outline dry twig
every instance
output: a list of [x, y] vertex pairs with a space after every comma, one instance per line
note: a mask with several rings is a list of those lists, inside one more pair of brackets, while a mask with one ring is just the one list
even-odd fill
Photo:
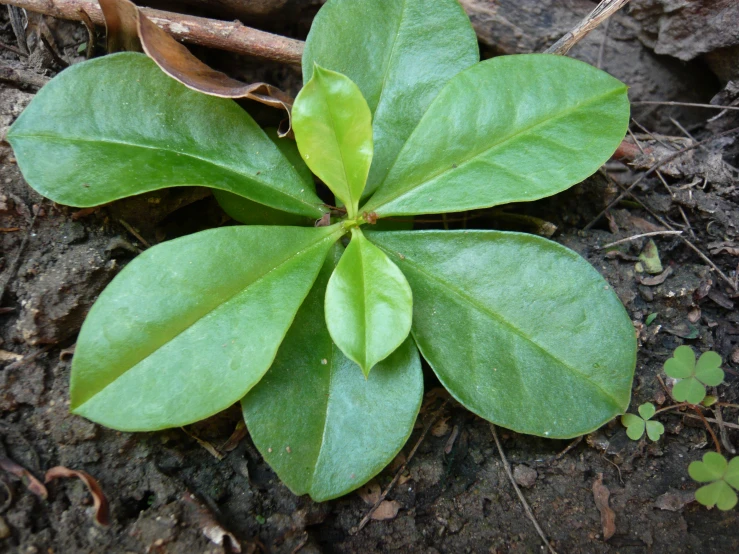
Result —
[[602, 23], [628, 3], [630, 0], [602, 0], [595, 9], [572, 30], [566, 34], [544, 52], [544, 53], [565, 55], [576, 44]]
[[515, 481], [510, 465], [506, 457], [497, 433], [496, 426], [491, 423], [490, 425], [493, 436], [501, 458], [505, 471], [521, 502], [529, 519], [530, 519], [539, 535], [551, 554], [556, 554], [556, 553], [537, 521], [530, 507]]
[[[269, 33], [242, 25], [239, 21], [229, 22], [144, 8], [143, 13], [155, 23], [177, 39], [189, 43], [294, 65], [300, 65], [304, 43], [298, 40]], [[61, 19], [81, 21], [83, 11], [95, 25], [105, 25], [102, 11], [97, 1], [85, 0], [0, 0], [1, 4], [8, 4]]]
[[645, 233], [636, 235], [612, 242], [602, 246], [600, 249], [604, 249], [609, 248], [613, 246], [646, 237], [665, 235], [680, 235], [684, 231], [674, 230], [669, 230], [667, 231], [658, 231]]
[[709, 143], [717, 138], [739, 132], [739, 126], [711, 136], [701, 141], [685, 147], [663, 158], [654, 164], [644, 173], [638, 178], [602, 211], [589, 223], [583, 228], [588, 231], [596, 223], [611, 209], [624, 199], [639, 184], [650, 175], [666, 164], [676, 159], [683, 154], [689, 151]]

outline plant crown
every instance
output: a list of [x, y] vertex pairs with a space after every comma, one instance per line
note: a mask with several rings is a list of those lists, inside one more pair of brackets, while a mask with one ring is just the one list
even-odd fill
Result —
[[[575, 437], [595, 429], [628, 408], [637, 344], [632, 323], [613, 290], [589, 263], [569, 249], [534, 235], [486, 230], [382, 231], [382, 218], [465, 211], [549, 197], [587, 178], [608, 160], [624, 136], [630, 116], [626, 86], [604, 72], [568, 57], [549, 55], [504, 56], [480, 62], [475, 34], [457, 0], [329, 0], [318, 13], [306, 43], [303, 66], [305, 84], [292, 107], [296, 144], [263, 131], [235, 101], [200, 94], [167, 77], [145, 54], [121, 53], [80, 63], [62, 72], [41, 90], [7, 134], [23, 173], [32, 188], [60, 204], [85, 207], [171, 186], [210, 186], [227, 212], [245, 225], [216, 228], [155, 245], [128, 264], [96, 300], [80, 332], [71, 372], [71, 410], [115, 430], [141, 431], [188, 425], [241, 402], [246, 424], [259, 451], [292, 491], [325, 501], [363, 485], [397, 455], [413, 429], [424, 389], [420, 354], [454, 398], [483, 418], [515, 431], [553, 438]], [[345, 212], [326, 226], [312, 226], [329, 211], [316, 192], [311, 171], [327, 185]]]

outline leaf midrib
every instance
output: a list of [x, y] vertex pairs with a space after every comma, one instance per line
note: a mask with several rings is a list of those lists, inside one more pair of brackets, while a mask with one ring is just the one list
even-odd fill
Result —
[[269, 275], [294, 259], [304, 254], [318, 246], [321, 242], [328, 240], [342, 231], [341, 227], [337, 227], [337, 230], [317, 240], [308, 246], [288, 256], [270, 269], [232, 294], [227, 298], [213, 307], [158, 346], [140, 358], [112, 380], [108, 382], [95, 393], [80, 404], [73, 407], [74, 411], [80, 408], [113, 383], [142, 362], [176, 339], [192, 327], [214, 312], [227, 304], [236, 297], [251, 287], [266, 279]]
[[[479, 312], [489, 316], [489, 317], [505, 327], [509, 328], [512, 332], [532, 345], [545, 354], [545, 355], [591, 384], [601, 391], [605, 397], [612, 401], [618, 410], [622, 409], [617, 399], [606, 391], [602, 386], [587, 375], [580, 371], [576, 368], [553, 354], [521, 329], [514, 325], [501, 315], [478, 302], [472, 297], [440, 277], [423, 270], [419, 264], [412, 261], [406, 256], [402, 263], [407, 264], [429, 279], [440, 284], [466, 302]], [[392, 255], [392, 251], [388, 250], [383, 246], [377, 245], [388, 254]]]
[[[591, 104], [622, 92], [622, 88], [618, 88], [589, 99], [553, 116], [526, 127], [485, 148], [476, 151], [465, 159], [452, 166], [447, 166], [421, 181], [401, 189], [393, 195], [380, 199], [381, 203], [376, 205], [374, 198], [370, 199], [363, 209], [369, 211], [381, 211], [382, 207], [391, 203], [406, 194], [422, 188], [447, 173], [458, 171], [464, 166], [474, 161], [480, 156], [493, 151], [524, 134], [537, 128], [568, 116], [578, 110]], [[385, 186], [387, 179], [408, 147], [416, 132], [424, 122], [431, 109], [443, 94], [443, 90], [433, 101], [405, 143], [402, 150], [395, 159], [392, 165], [386, 173], [386, 177], [377, 188], [378, 192]]]
[[[241, 177], [255, 182], [268, 189], [300, 203], [314, 209], [320, 209], [311, 203], [282, 189], [276, 188], [268, 181], [261, 179], [255, 174], [244, 173], [228, 165], [222, 165], [214, 161], [188, 152], [184, 152], [172, 149], [140, 144], [117, 140], [105, 139], [89, 139], [78, 137], [63, 137], [56, 135], [14, 133], [8, 136], [9, 139], [16, 138], [44, 139], [52, 141], [78, 143], [91, 143], [95, 144], [100, 143], [149, 150], [166, 152], [171, 154], [184, 156], [227, 171]], [[292, 164], [288, 162], [291, 171], [295, 173], [300, 181], [300, 178]], [[233, 190], [227, 191], [242, 196]], [[202, 184], [199, 186], [210, 186]]]
[[390, 52], [387, 58], [383, 72], [383, 80], [380, 89], [380, 95], [373, 111], [373, 114], [379, 110], [386, 88], [387, 81], [391, 70], [391, 62], [393, 61], [398, 41], [404, 21], [405, 14], [407, 7], [407, 0], [403, 0], [403, 3], [395, 34]]

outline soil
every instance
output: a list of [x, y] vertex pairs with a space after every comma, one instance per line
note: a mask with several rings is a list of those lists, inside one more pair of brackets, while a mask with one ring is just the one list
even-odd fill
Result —
[[[113, 553], [320, 552], [353, 553], [385, 552], [432, 553], [543, 551], [543, 547], [508, 478], [488, 424], [450, 401], [438, 412], [443, 394], [431, 371], [426, 370], [427, 405], [402, 456], [374, 480], [385, 488], [431, 419], [439, 417], [388, 497], [401, 507], [396, 517], [355, 529], [370, 507], [358, 493], [322, 504], [292, 494], [269, 469], [246, 435], [219, 461], [205, 446], [223, 447], [239, 424], [237, 408], [189, 428], [134, 434], [111, 431], [68, 413], [68, 382], [74, 337], [96, 296], [125, 264], [149, 245], [227, 222], [207, 189], [166, 190], [91, 210], [75, 210], [45, 201], [25, 184], [7, 144], [0, 143], [0, 330], [0, 453], [39, 477], [56, 465], [87, 471], [99, 482], [111, 506], [111, 526], [93, 525], [91, 497], [81, 480], [57, 480], [50, 484], [48, 499], [37, 498], [17, 477], [0, 473], [0, 553]], [[654, 174], [635, 187], [636, 200], [627, 198], [587, 232], [582, 229], [616, 196], [618, 184], [629, 186], [654, 160], [610, 161], [600, 173], [557, 197], [500, 211], [468, 214], [467, 227], [554, 232], [553, 239], [581, 253], [613, 285], [640, 333], [632, 409], [645, 401], [668, 407], [671, 401], [661, 381], [663, 363], [678, 345], [688, 344], [698, 351], [715, 350], [725, 360], [726, 382], [714, 391], [721, 402], [736, 403], [739, 396], [739, 312], [736, 308], [739, 246], [739, 143], [735, 135], [714, 140], [662, 169], [664, 182]], [[739, 552], [739, 511], [709, 510], [692, 500], [697, 485], [688, 477], [687, 466], [715, 446], [705, 426], [688, 412], [672, 411], [660, 417], [667, 431], [660, 442], [630, 441], [618, 420], [575, 443], [529, 437], [498, 429], [502, 445], [536, 517], [556, 551], [592, 553]], [[739, 103], [737, 36], [719, 25], [706, 25], [688, 61], [677, 59], [669, 40], [689, 41], [679, 30], [679, 10], [666, 0], [643, 0], [596, 32], [572, 52], [634, 85], [631, 99]], [[594, 4], [584, 0], [553, 2], [465, 0], [486, 55], [541, 50], [574, 25]], [[635, 106], [633, 116], [651, 132], [663, 132], [657, 142], [636, 124], [631, 129], [642, 136], [638, 144], [654, 155], [690, 144], [671, 116], [698, 140], [739, 125], [737, 113], [681, 107]], [[301, 80], [297, 70], [214, 52], [198, 53], [239, 78], [268, 81], [295, 93]], [[614, 255], [601, 248], [605, 243], [665, 228], [655, 215], [679, 231], [729, 278], [727, 282], [676, 234], [652, 237], [667, 275], [647, 275], [637, 258], [647, 243], [646, 237], [622, 243]], [[319, 2], [291, 2], [290, 18], [266, 11], [264, 27], [303, 38]], [[34, 45], [28, 59], [0, 47], [1, 65], [51, 76], [60, 69], [44, 45]], [[0, 136], [33, 97], [35, 87], [0, 82]], [[81, 25], [47, 19], [63, 58], [80, 62], [77, 46], [87, 38]], [[604, 489], [610, 492], [609, 504], [615, 515], [615, 533], [607, 538], [596, 499]], [[711, 424], [725, 452], [739, 446], [739, 432]], [[16, 45], [5, 10], [0, 13], [0, 42]], [[737, 424], [738, 410], [722, 409], [724, 422]], [[704, 3], [706, 13], [714, 5], [731, 12], [731, 2]], [[690, 16], [716, 17], [694, 9]]]

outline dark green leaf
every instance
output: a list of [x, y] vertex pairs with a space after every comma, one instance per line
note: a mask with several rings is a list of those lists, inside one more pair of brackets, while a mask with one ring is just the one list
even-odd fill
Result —
[[[220, 206], [230, 217], [239, 222], [252, 225], [298, 225], [305, 226], [313, 224], [315, 219], [282, 211], [254, 202], [243, 197], [229, 192], [214, 189], [213, 193]], [[277, 129], [267, 128], [264, 133], [272, 140], [287, 159], [293, 166], [303, 182], [305, 189], [315, 195], [315, 185], [312, 174], [300, 156], [295, 141], [291, 139], [279, 137]]]
[[198, 185], [229, 191], [274, 208], [310, 217], [320, 217], [324, 211], [319, 198], [307, 187], [295, 169], [246, 112], [233, 101], [200, 94], [171, 79], [143, 54], [121, 53], [77, 64], [64, 71], [43, 88], [10, 129], [8, 136], [26, 180], [40, 193], [59, 203], [75, 206], [92, 206], [148, 191], [175, 186]]
[[423, 391], [423, 380], [418, 352], [410, 338], [388, 358], [376, 366], [368, 379], [364, 378], [357, 366], [346, 358], [332, 342], [326, 329], [323, 307], [326, 285], [335, 261], [328, 260], [282, 344], [273, 365], [262, 380], [242, 401], [244, 416], [254, 443], [283, 482], [296, 494], [310, 494], [315, 501], [322, 501], [342, 495], [360, 486], [376, 474], [393, 459], [410, 435], [419, 409]]
[[477, 39], [468, 18], [456, 0], [384, 0], [380, 1], [330, 0], [321, 9], [313, 22], [303, 57], [304, 82], [308, 82], [312, 76], [314, 62], [348, 76], [359, 86], [373, 114], [374, 156], [365, 195], [375, 190], [386, 174], [406, 141], [433, 99], [452, 76], [479, 61]]
[[364, 188], [372, 159], [373, 149], [371, 113], [358, 87], [347, 76], [315, 66], [312, 78], [301, 91], [295, 101], [292, 113], [294, 134], [302, 157], [307, 165], [329, 188], [346, 207], [350, 218], [356, 216], [359, 200]]
[[633, 325], [613, 290], [583, 258], [556, 243], [530, 235], [489, 231], [368, 232], [367, 236], [395, 261], [408, 279], [414, 296], [413, 335], [420, 350], [449, 392], [470, 410], [495, 423], [519, 432], [562, 439], [587, 433], [625, 410], [628, 405], [635, 362], [636, 340]]
[[412, 295], [410, 287], [403, 274], [393, 262], [379, 249], [367, 240], [358, 228], [353, 228], [351, 241], [329, 281], [326, 294], [326, 318], [328, 329], [333, 340], [348, 358], [358, 364], [366, 376], [375, 364], [384, 359], [403, 343], [410, 331], [412, 315]]
[[151, 430], [188, 424], [208, 417], [238, 401], [267, 371], [287, 330], [320, 269], [327, 253], [344, 230], [338, 226], [317, 228], [239, 226], [209, 230], [155, 246], [134, 259], [106, 288], [91, 310], [80, 332], [72, 365], [71, 386], [71, 411], [104, 425], [120, 430]]
[[379, 189], [363, 209], [384, 216], [392, 215], [452, 212], [538, 199], [557, 193], [588, 177], [611, 156], [623, 138], [630, 120], [626, 86], [606, 73], [582, 62], [563, 56], [531, 54], [499, 57], [482, 62], [454, 77], [437, 96], [406, 143]]

